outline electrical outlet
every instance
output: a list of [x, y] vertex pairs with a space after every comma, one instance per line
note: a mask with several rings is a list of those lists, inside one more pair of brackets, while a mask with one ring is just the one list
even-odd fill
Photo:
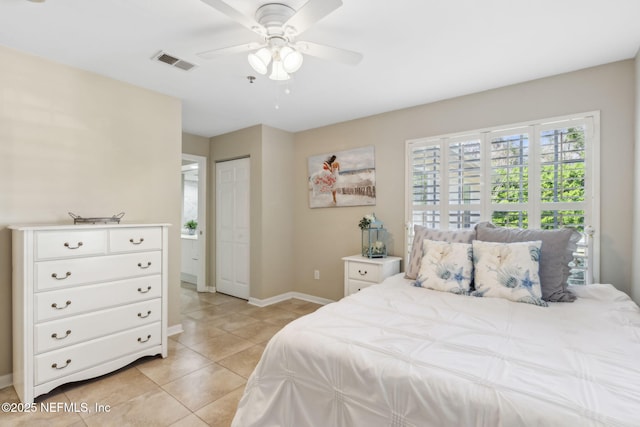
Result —
[[315, 280], [319, 280], [320, 278], [320, 274], [319, 270], [314, 270], [314, 278]]

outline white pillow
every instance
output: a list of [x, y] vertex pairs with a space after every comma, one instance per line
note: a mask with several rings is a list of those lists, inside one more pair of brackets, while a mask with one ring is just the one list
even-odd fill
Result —
[[542, 298], [542, 294], [539, 275], [539, 265], [541, 241], [506, 243], [489, 242], [474, 240], [472, 243], [475, 274], [475, 290], [471, 295], [482, 297], [494, 297], [507, 299], [512, 301], [528, 303], [546, 307], [547, 303]]
[[472, 244], [437, 241], [426, 239], [423, 242], [423, 256], [421, 262], [419, 271], [414, 286], [459, 294], [468, 294], [473, 273]]

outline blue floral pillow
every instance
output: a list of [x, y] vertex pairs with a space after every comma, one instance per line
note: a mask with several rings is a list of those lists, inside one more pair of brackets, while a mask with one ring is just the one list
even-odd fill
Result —
[[413, 285], [421, 287], [458, 294], [468, 294], [473, 273], [472, 245], [467, 243], [460, 243], [437, 241], [426, 239], [423, 242], [423, 255], [416, 281]]
[[470, 244], [476, 237], [476, 233], [475, 229], [462, 229], [448, 230], [436, 229], [415, 225], [414, 228], [414, 236], [409, 260], [406, 266], [405, 278], [415, 280], [417, 277], [424, 254], [423, 249], [423, 241], [426, 239], [430, 240]]
[[539, 265], [541, 241], [509, 243], [499, 243], [474, 240], [472, 243], [475, 274], [475, 290], [471, 295], [482, 297], [494, 297], [507, 299], [512, 301], [528, 303], [546, 307], [547, 303], [542, 298], [542, 293], [539, 275]]

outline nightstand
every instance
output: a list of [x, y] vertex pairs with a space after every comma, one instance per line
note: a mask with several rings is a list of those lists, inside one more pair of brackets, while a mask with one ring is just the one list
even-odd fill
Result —
[[344, 262], [344, 295], [347, 296], [369, 286], [380, 283], [386, 278], [400, 272], [400, 264], [401, 258], [390, 256], [382, 258], [369, 258], [358, 255], [341, 258]]

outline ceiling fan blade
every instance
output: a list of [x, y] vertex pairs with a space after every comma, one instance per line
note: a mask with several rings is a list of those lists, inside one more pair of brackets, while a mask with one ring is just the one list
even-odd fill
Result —
[[203, 2], [222, 13], [228, 17], [249, 29], [259, 34], [264, 34], [266, 31], [263, 26], [256, 22], [253, 18], [249, 17], [230, 6], [222, 0], [200, 0]]
[[247, 52], [258, 49], [266, 45], [265, 44], [257, 43], [247, 43], [239, 45], [224, 48], [214, 49], [204, 51], [196, 53], [196, 55], [204, 59], [212, 59], [219, 56], [240, 53]]
[[297, 35], [305, 31], [312, 25], [326, 16], [338, 8], [343, 4], [342, 0], [310, 0], [300, 8], [283, 26], [291, 28]]
[[362, 60], [363, 55], [357, 52], [347, 50], [305, 41], [300, 41], [295, 44], [296, 49], [305, 54], [327, 60], [339, 62], [349, 65], [357, 65]]

